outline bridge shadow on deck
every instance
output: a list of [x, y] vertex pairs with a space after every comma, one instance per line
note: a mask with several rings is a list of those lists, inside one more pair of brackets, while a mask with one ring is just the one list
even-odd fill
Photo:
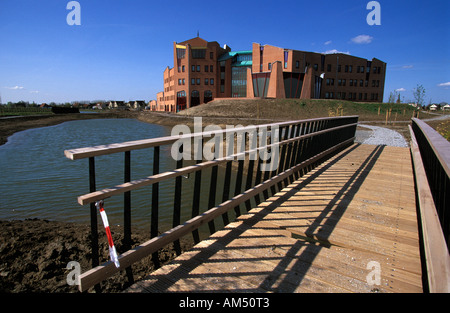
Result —
[[[190, 292], [279, 292], [290, 293], [295, 291], [306, 278], [306, 274], [320, 251], [332, 245], [328, 239], [345, 211], [346, 207], [352, 200], [383, 151], [384, 146], [374, 146], [373, 150], [329, 202], [320, 212], [309, 226], [298, 226], [306, 236], [298, 237], [294, 234], [284, 244], [283, 240], [286, 236], [272, 232], [255, 234], [246, 232], [250, 230], [276, 230], [268, 224], [257, 226], [258, 222], [275, 220], [273, 212], [276, 208], [285, 203], [299, 191], [318, 178], [335, 164], [357, 149], [361, 145], [355, 144], [332, 158], [324, 165], [320, 165], [306, 178], [295, 186], [295, 182], [289, 185], [291, 189], [276, 199], [268, 199], [269, 204], [255, 213], [251, 211], [240, 219], [243, 223], [233, 228], [226, 228], [225, 234], [217, 235], [213, 234], [210, 238], [213, 242], [205, 247], [194, 247], [191, 251], [193, 258], [177, 258], [171, 263], [179, 266], [160, 274], [155, 273], [140, 282], [138, 287], [130, 289], [135, 291], [166, 292], [181, 280], [189, 280]], [[278, 242], [272, 247], [283, 253], [253, 257], [245, 252], [259, 247], [268, 248], [274, 242]], [[214, 271], [219, 267], [225, 268], [227, 263], [238, 264], [242, 262], [249, 262], [255, 266], [247, 271]], [[212, 271], [197, 273], [196, 271], [201, 265], [211, 266]], [[238, 239], [247, 239], [246, 243], [255, 243], [250, 245], [229, 244]], [[226, 254], [219, 256], [218, 252], [227, 250], [242, 251], [242, 253]], [[236, 279], [237, 283], [227, 282], [221, 287], [220, 278]], [[271, 267], [258, 266], [264, 262], [271, 262], [275, 265]], [[296, 228], [294, 218], [289, 229]], [[292, 238], [298, 239], [292, 244]], [[198, 278], [203, 282], [198, 284]], [[335, 210], [338, 203], [339, 210]], [[204, 288], [209, 285], [211, 289]]]

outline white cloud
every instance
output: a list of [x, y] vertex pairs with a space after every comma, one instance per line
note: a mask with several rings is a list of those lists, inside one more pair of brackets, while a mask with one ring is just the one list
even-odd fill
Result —
[[4, 88], [12, 90], [21, 90], [25, 88], [21, 86], [15, 86], [13, 87], [4, 87]]
[[324, 45], [328, 45], [332, 43], [332, 42], [330, 39], [328, 42], [327, 40], [324, 44]]
[[399, 92], [403, 92], [407, 90], [404, 88], [400, 88], [395, 90], [395, 91]]
[[450, 87], [450, 82], [444, 82], [446, 83], [441, 83], [437, 85], [440, 87]]
[[33, 90], [31, 91], [30, 92], [30, 93], [35, 94], [39, 93], [39, 91], [37, 90]]
[[348, 54], [349, 56], [350, 52], [349, 51], [343, 52], [344, 51], [339, 51], [335, 49], [331, 49], [333, 50], [328, 50], [324, 52], [321, 53], [326, 54], [338, 54], [336, 53]]
[[408, 69], [413, 68], [413, 65], [405, 65], [401, 67], [404, 69]]
[[373, 39], [374, 38], [368, 35], [359, 35], [351, 39], [351, 41], [357, 44], [366, 44], [370, 43]]

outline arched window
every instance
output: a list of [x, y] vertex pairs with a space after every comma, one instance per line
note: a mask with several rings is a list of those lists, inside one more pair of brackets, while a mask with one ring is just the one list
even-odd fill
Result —
[[204, 103], [208, 103], [208, 102], [212, 101], [213, 97], [212, 92], [210, 90], [206, 90], [205, 92], [204, 90]]
[[199, 91], [195, 90], [191, 92], [191, 102], [190, 106], [192, 107], [196, 106], [200, 104], [200, 96]]
[[179, 91], [181, 92], [177, 92], [177, 104], [176, 111], [178, 112], [182, 110], [186, 109], [186, 92], [184, 91]]

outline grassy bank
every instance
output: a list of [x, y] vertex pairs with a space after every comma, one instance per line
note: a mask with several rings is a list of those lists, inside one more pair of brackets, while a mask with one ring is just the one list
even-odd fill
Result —
[[[242, 118], [274, 120], [289, 120], [315, 118], [327, 116], [346, 115], [360, 115], [360, 121], [386, 121], [386, 115], [389, 122], [402, 121], [408, 121], [416, 110], [411, 106], [404, 104], [368, 103], [360, 103], [338, 100], [310, 99], [303, 100], [297, 99], [241, 99], [237, 100], [219, 99], [206, 104], [201, 105], [178, 113], [178, 115], [191, 116]], [[422, 119], [429, 114], [420, 113]]]

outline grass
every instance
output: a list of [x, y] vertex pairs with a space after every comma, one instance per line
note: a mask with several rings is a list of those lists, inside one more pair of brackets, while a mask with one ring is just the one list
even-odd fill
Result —
[[[409, 121], [416, 109], [405, 104], [367, 103], [360, 103], [348, 101], [336, 100], [312, 99], [238, 99], [234, 100], [226, 99], [218, 99], [209, 103], [200, 105], [178, 113], [179, 115], [213, 117], [242, 118], [273, 120], [290, 120], [314, 118], [327, 116], [346, 115], [359, 115], [359, 121], [386, 121], [386, 111], [389, 122], [400, 121]], [[422, 112], [420, 117], [426, 117]]]
[[53, 114], [53, 113], [50, 108], [49, 108], [28, 107], [30, 108], [0, 108], [0, 117], [15, 116], [21, 116], [40, 115], [49, 115]]

